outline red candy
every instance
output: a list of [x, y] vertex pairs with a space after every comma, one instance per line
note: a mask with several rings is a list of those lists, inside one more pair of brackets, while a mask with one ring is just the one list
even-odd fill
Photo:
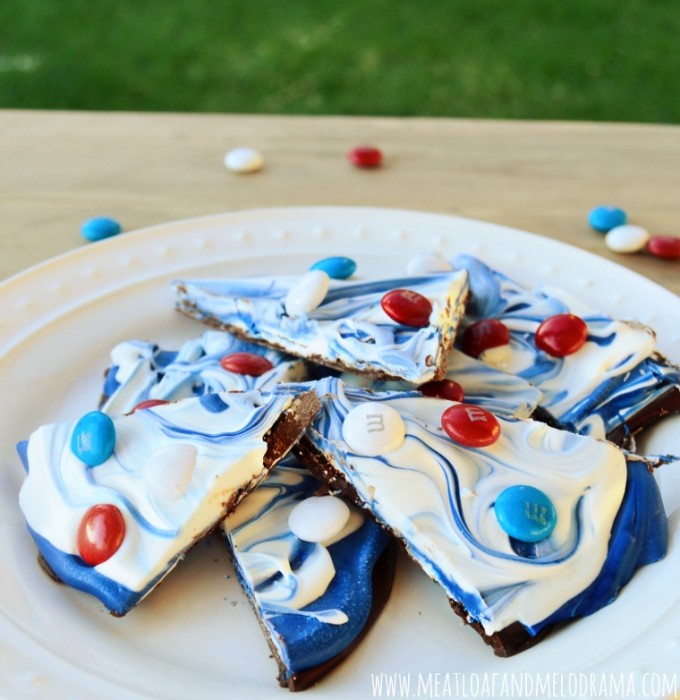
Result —
[[87, 510], [82, 519], [77, 532], [77, 549], [83, 560], [90, 566], [95, 566], [107, 560], [116, 553], [124, 540], [126, 528], [122, 513], [117, 507], [111, 504], [98, 504]]
[[670, 236], [664, 236], [658, 235], [651, 237], [647, 244], [647, 251], [651, 254], [657, 257], [670, 260], [675, 259], [680, 259], [680, 237]]
[[478, 358], [485, 351], [489, 349], [509, 344], [510, 338], [510, 333], [508, 327], [498, 319], [489, 318], [478, 321], [469, 326], [464, 332], [461, 339], [461, 346], [464, 353], [472, 357]]
[[448, 408], [442, 415], [441, 422], [443, 429], [453, 441], [464, 446], [476, 448], [489, 446], [495, 443], [500, 436], [501, 430], [498, 420], [488, 411], [478, 406], [463, 404], [458, 404]]
[[265, 357], [254, 353], [244, 352], [239, 352], [224, 356], [220, 361], [220, 365], [225, 370], [237, 374], [258, 377], [274, 368], [274, 365]]
[[361, 168], [376, 168], [381, 165], [383, 156], [381, 151], [377, 148], [370, 146], [361, 146], [353, 149], [349, 152], [348, 157], [351, 163], [355, 166]]
[[424, 327], [429, 325], [429, 318], [432, 312], [432, 304], [428, 299], [415, 291], [404, 289], [397, 289], [386, 293], [383, 297], [381, 301], [382, 308], [389, 317], [399, 324], [414, 327]]
[[134, 412], [138, 410], [142, 410], [151, 408], [169, 403], [168, 401], [159, 399], [150, 399], [139, 402], [130, 412]]
[[535, 341], [537, 348], [554, 357], [564, 357], [578, 351], [586, 342], [588, 331], [586, 323], [578, 316], [571, 314], [560, 314], [545, 319], [539, 326], [536, 332]]
[[464, 397], [464, 391], [461, 385], [455, 381], [446, 379], [438, 381], [432, 381], [424, 384], [419, 387], [419, 391], [426, 396], [440, 398], [452, 401], [462, 402]]

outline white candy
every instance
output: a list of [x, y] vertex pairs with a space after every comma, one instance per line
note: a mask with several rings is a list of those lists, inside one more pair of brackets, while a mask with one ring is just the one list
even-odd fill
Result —
[[646, 245], [650, 238], [649, 232], [644, 228], [640, 226], [631, 224], [626, 224], [611, 229], [605, 236], [605, 244], [612, 251], [620, 253], [633, 253], [641, 251]]
[[395, 450], [403, 443], [406, 432], [405, 424], [398, 412], [388, 405], [376, 402], [366, 402], [355, 407], [346, 415], [342, 428], [342, 435], [349, 448], [358, 455], [367, 456], [378, 456]]
[[288, 525], [292, 533], [301, 540], [309, 542], [324, 542], [333, 538], [344, 528], [350, 517], [350, 510], [347, 504], [339, 498], [330, 496], [315, 496], [307, 498], [296, 505], [289, 514]]
[[224, 157], [224, 163], [227, 168], [235, 172], [244, 173], [254, 172], [263, 168], [264, 160], [262, 154], [255, 149], [246, 147], [231, 149]]
[[324, 299], [328, 290], [330, 279], [327, 273], [321, 270], [311, 270], [300, 277], [299, 279], [289, 290], [285, 300], [285, 309], [287, 314], [293, 317], [308, 313], [318, 307]]
[[181, 497], [185, 494], [194, 472], [197, 453], [196, 447], [188, 444], [177, 444], [164, 447], [157, 450], [148, 457], [144, 469], [144, 478], [146, 486], [153, 494], [162, 499], [175, 500]]
[[487, 349], [480, 355], [479, 359], [486, 364], [502, 371], [507, 371], [507, 370], [512, 353], [511, 345], [506, 344]]
[[406, 270], [408, 274], [417, 274], [443, 272], [447, 272], [453, 269], [449, 262], [440, 255], [435, 252], [430, 254], [421, 254], [412, 259], [408, 264]]

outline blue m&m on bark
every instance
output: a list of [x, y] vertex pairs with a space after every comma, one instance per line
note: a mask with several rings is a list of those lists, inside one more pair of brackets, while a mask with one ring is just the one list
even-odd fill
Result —
[[100, 411], [92, 411], [81, 418], [74, 428], [71, 438], [71, 449], [74, 455], [89, 467], [93, 467], [102, 464], [112, 455], [115, 447], [116, 435], [114, 423], [109, 416]]
[[557, 515], [555, 507], [549, 497], [541, 490], [529, 485], [516, 485], [505, 489], [501, 492], [495, 502], [494, 507], [496, 518], [501, 528], [511, 537], [522, 542], [535, 543], [548, 538], [553, 532], [557, 522]]
[[311, 266], [309, 270], [321, 270], [325, 272], [329, 278], [342, 280], [347, 279], [353, 275], [356, 270], [357, 266], [356, 262], [351, 258], [343, 256], [332, 256], [318, 261]]

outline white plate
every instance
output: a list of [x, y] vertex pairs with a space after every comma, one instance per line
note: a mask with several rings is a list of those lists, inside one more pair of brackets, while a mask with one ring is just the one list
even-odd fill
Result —
[[[548, 282], [565, 288], [618, 317], [633, 317], [658, 329], [660, 349], [680, 362], [680, 299], [651, 282], [593, 255], [537, 236], [489, 224], [415, 212], [354, 208], [309, 208], [244, 212], [164, 225], [84, 247], [17, 276], [0, 285], [1, 512], [0, 529], [3, 563], [0, 567], [0, 688], [2, 697], [212, 699], [229, 697], [282, 698], [286, 692], [275, 684], [276, 669], [257, 624], [239, 588], [219, 539], [202, 542], [147, 600], [124, 619], [110, 618], [94, 598], [52, 583], [36, 565], [34, 548], [16, 503], [23, 474], [13, 445], [42, 423], [75, 418], [96, 405], [109, 350], [117, 341], [138, 336], [173, 345], [202, 331], [198, 325], [174, 312], [168, 283], [177, 275], [240, 275], [303, 271], [322, 255], [347, 254], [358, 260], [360, 273], [401, 272], [413, 254], [437, 249], [448, 256], [467, 251], [528, 283]], [[501, 683], [530, 683], [552, 673], [567, 694], [573, 684], [624, 672], [628, 683], [674, 682], [680, 650], [680, 543], [677, 536], [680, 510], [680, 465], [657, 474], [671, 519], [672, 541], [668, 558], [639, 572], [614, 604], [565, 628], [528, 652], [511, 659], [497, 659], [449, 609], [443, 593], [406, 559], [401, 560], [393, 597], [367, 639], [339, 669], [304, 697], [377, 697], [373, 683], [397, 672], [426, 698], [467, 693], [475, 698], [502, 695]], [[649, 439], [648, 446], [658, 452], [677, 449], [671, 418]]]

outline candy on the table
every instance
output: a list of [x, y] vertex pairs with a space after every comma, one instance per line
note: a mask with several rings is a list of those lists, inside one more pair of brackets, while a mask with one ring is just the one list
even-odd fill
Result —
[[584, 320], [574, 314], [566, 313], [552, 316], [547, 318], [538, 326], [535, 336], [535, 341], [537, 348], [554, 357], [563, 357], [576, 353], [585, 343], [588, 336], [588, 328]]
[[350, 162], [355, 166], [361, 168], [378, 168], [382, 163], [383, 155], [380, 149], [372, 146], [360, 146], [351, 150], [348, 155]]
[[444, 257], [437, 253], [432, 253], [428, 254], [420, 254], [410, 260], [406, 269], [407, 273], [415, 275], [442, 272], [448, 272], [452, 270], [452, 266]]
[[197, 450], [193, 445], [180, 443], [165, 446], [152, 452], [147, 459], [143, 471], [145, 485], [155, 496], [164, 500], [175, 500], [182, 497], [186, 492], [195, 470], [197, 454]]
[[81, 233], [84, 238], [93, 242], [105, 239], [116, 235], [122, 232], [122, 227], [120, 223], [112, 218], [104, 217], [95, 217], [84, 222], [81, 227]]
[[393, 408], [384, 404], [367, 402], [356, 406], [345, 417], [342, 428], [342, 437], [352, 451], [363, 456], [375, 456], [390, 452], [396, 449], [402, 444], [405, 434], [405, 425], [399, 413]]
[[356, 270], [357, 266], [356, 262], [351, 258], [343, 256], [332, 256], [318, 261], [311, 266], [309, 270], [322, 270], [332, 279], [347, 279], [353, 275]]
[[623, 253], [634, 253], [643, 250], [650, 238], [649, 232], [641, 226], [630, 224], [627, 224], [611, 228], [605, 235], [605, 243], [608, 248], [614, 252]]
[[227, 168], [235, 172], [242, 173], [250, 173], [260, 170], [264, 164], [264, 158], [260, 151], [249, 147], [238, 147], [227, 152], [224, 158], [224, 163]]
[[509, 536], [522, 542], [534, 543], [542, 541], [551, 535], [557, 523], [557, 515], [554, 505], [548, 496], [541, 490], [529, 485], [520, 484], [506, 488], [499, 494], [494, 504], [494, 511], [499, 524]]
[[605, 233], [615, 227], [623, 225], [627, 223], [627, 213], [622, 209], [615, 206], [598, 206], [591, 210], [589, 214], [588, 221], [592, 228], [600, 232]]
[[125, 537], [126, 531], [125, 520], [120, 510], [114, 504], [98, 504], [89, 508], [83, 516], [76, 534], [76, 544], [79, 555], [87, 565], [94, 567], [110, 559], [119, 549]]
[[89, 467], [95, 467], [106, 461], [114, 451], [116, 440], [116, 431], [112, 419], [107, 415], [99, 411], [93, 411], [86, 414], [79, 420], [74, 428], [71, 438], [71, 449], [74, 455]]
[[299, 539], [308, 542], [317, 542], [322, 543], [330, 541], [342, 531], [350, 517], [350, 510], [347, 504], [338, 497], [330, 495], [323, 496], [311, 496], [299, 502], [290, 512], [288, 518], [288, 525], [292, 533], [296, 535]]
[[425, 396], [441, 398], [449, 401], [462, 402], [464, 398], [464, 391], [462, 386], [457, 381], [450, 379], [443, 379], [445, 380], [433, 381], [421, 385], [418, 389]]
[[432, 311], [432, 304], [427, 298], [417, 292], [407, 289], [395, 289], [385, 294], [381, 301], [382, 308], [389, 317], [397, 323], [411, 327], [424, 327], [428, 325]]
[[268, 358], [251, 352], [237, 352], [224, 356], [220, 361], [220, 366], [226, 371], [253, 377], [259, 377], [272, 370], [274, 366]]
[[502, 321], [492, 318], [478, 320], [466, 328], [461, 338], [461, 349], [468, 355], [475, 358], [479, 358], [483, 353], [493, 348], [509, 345], [510, 339], [510, 333], [508, 328]]
[[500, 436], [501, 429], [498, 421], [495, 416], [482, 407], [465, 404], [456, 404], [446, 409], [443, 413], [441, 419], [441, 424], [445, 432], [454, 442], [467, 447], [487, 447], [494, 444]]
[[651, 237], [647, 244], [647, 251], [654, 256], [664, 259], [680, 259], [680, 237], [672, 236], [655, 235]]
[[286, 313], [293, 317], [309, 313], [318, 307], [323, 301], [327, 294], [329, 286], [329, 275], [324, 271], [319, 269], [309, 271], [300, 277], [298, 281], [288, 290], [284, 303]]

